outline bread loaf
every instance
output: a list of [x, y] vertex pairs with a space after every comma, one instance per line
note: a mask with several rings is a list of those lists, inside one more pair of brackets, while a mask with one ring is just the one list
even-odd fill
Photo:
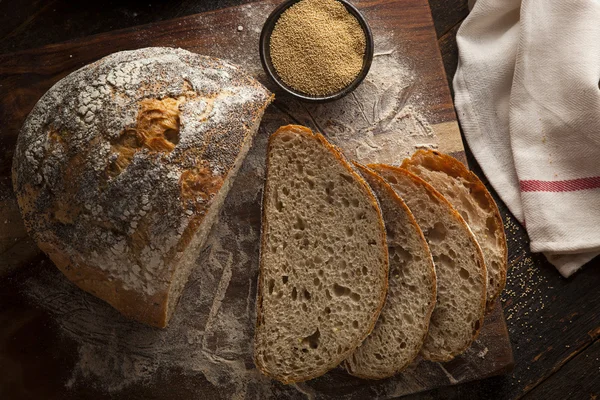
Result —
[[424, 358], [433, 361], [448, 361], [465, 350], [476, 337], [482, 325], [485, 308], [487, 278], [482, 252], [474, 236], [463, 219], [443, 196], [423, 180], [405, 169], [376, 164], [369, 166], [380, 174], [394, 189], [406, 203], [423, 231], [433, 257], [437, 279], [437, 302], [431, 317], [428, 334], [421, 351]]
[[26, 227], [39, 246], [72, 282], [109, 303], [126, 316], [154, 326], [164, 327], [170, 318], [196, 258], [231, 184], [233, 178], [251, 144], [263, 113], [273, 97], [268, 91], [238, 67], [221, 60], [171, 48], [147, 48], [113, 54], [75, 71], [54, 85], [39, 101], [29, 115], [20, 133], [13, 163], [13, 184]]
[[267, 170], [263, 204], [263, 215], [254, 356], [256, 365], [264, 374], [286, 383], [302, 381], [320, 376], [347, 358], [372, 330], [383, 305], [387, 286], [388, 260], [385, 231], [377, 200], [365, 182], [322, 135], [313, 133], [305, 127], [290, 125], [281, 128], [271, 136], [268, 147]]
[[475, 174], [468, 170], [466, 166], [451, 156], [434, 151], [419, 150], [409, 159], [405, 159], [402, 166], [424, 179], [445, 196], [461, 215], [471, 228], [482, 250], [488, 274], [487, 299], [487, 308], [489, 312], [505, 286], [507, 266], [507, 247], [503, 223], [497, 206], [488, 190]]
[[343, 364], [350, 374], [367, 379], [381, 379], [389, 377], [403, 370], [417, 357], [428, 332], [429, 322], [436, 300], [436, 278], [432, 257], [422, 232], [409, 209], [389, 184], [373, 171], [364, 166], [355, 165], [378, 197], [386, 227], [389, 257], [389, 281], [387, 299], [374, 330]]

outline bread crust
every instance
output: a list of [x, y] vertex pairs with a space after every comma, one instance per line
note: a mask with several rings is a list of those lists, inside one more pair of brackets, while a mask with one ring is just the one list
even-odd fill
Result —
[[182, 289], [193, 261], [211, 225], [241, 161], [242, 149], [252, 141], [257, 123], [273, 96], [253, 78], [237, 67], [222, 60], [172, 48], [147, 48], [111, 54], [72, 73], [55, 84], [37, 103], [21, 129], [13, 163], [13, 185], [27, 230], [67, 278], [83, 289], [109, 303], [123, 314], [151, 326], [165, 327]]
[[[271, 372], [261, 363], [256, 350], [256, 332], [254, 343], [254, 362], [256, 366], [263, 374], [286, 384], [291, 384], [306, 381], [321, 376], [338, 365], [349, 356], [372, 331], [378, 319], [386, 298], [388, 283], [388, 272], [389, 266], [387, 245], [384, 245], [385, 260], [388, 261], [385, 266], [383, 285], [378, 306], [368, 325], [368, 329], [350, 348], [347, 352], [340, 354], [339, 361], [335, 360], [310, 374], [296, 379], [288, 379], [284, 376]], [[281, 127], [269, 137], [267, 152], [269, 158], [274, 139], [279, 135], [292, 130], [294, 133], [315, 139], [331, 152], [334, 156], [361, 185], [369, 197], [371, 205], [378, 211], [379, 217], [378, 221], [382, 235], [382, 243], [387, 243], [384, 223], [379, 204], [376, 197], [366, 182], [345, 158], [339, 149], [331, 144], [319, 133], [315, 133], [307, 127], [292, 124]], [[268, 186], [265, 185], [262, 203], [263, 211], [262, 215], [260, 257], [256, 307], [257, 313], [256, 331], [264, 322], [262, 318], [262, 288], [264, 283], [262, 250], [266, 245], [267, 238], [264, 233], [268, 227], [264, 205], [269, 195]], [[268, 180], [269, 173], [267, 161], [265, 176]]]
[[[417, 223], [412, 213], [404, 201], [387, 182], [384, 178], [380, 176], [377, 172], [364, 165], [354, 162], [354, 166], [359, 169], [361, 174], [366, 174], [375, 179], [386, 188], [398, 208], [402, 209], [406, 214], [411, 224], [415, 229], [418, 234], [419, 240], [424, 248], [429, 249], [429, 247], [421, 229]], [[362, 374], [352, 370], [351, 366], [346, 359], [343, 364], [347, 372], [354, 376], [364, 379], [369, 379], [376, 380], [388, 378], [401, 372], [407, 368], [414, 359], [419, 356], [420, 347], [418, 347], [409, 361], [403, 365], [399, 365], [396, 369], [386, 374], [379, 375], [371, 374]], [[426, 314], [426, 325], [422, 337], [420, 341], [421, 345], [426, 340], [431, 315], [435, 307], [437, 295], [437, 281], [433, 259], [429, 252], [429, 266], [430, 278], [433, 284], [433, 290], [431, 293], [430, 307]]]
[[[441, 202], [447, 205], [454, 219], [470, 233], [469, 239], [476, 249], [477, 263], [483, 281], [487, 283], [487, 274], [482, 251], [469, 226], [446, 198], [428, 183], [413, 173], [403, 168], [382, 164], [369, 164], [368, 167], [376, 171], [383, 170], [391, 171], [395, 174], [403, 175], [409, 178], [416, 184], [421, 186], [437, 199]], [[464, 352], [478, 336], [482, 327], [485, 314], [486, 298], [486, 293], [485, 289], [482, 293], [480, 302], [482, 311], [479, 320], [478, 328], [474, 330], [470, 342], [462, 348], [452, 353], [446, 357], [439, 357], [428, 355], [421, 353], [424, 358], [430, 361], [439, 362], [444, 362], [452, 360], [456, 356]]]
[[493, 212], [495, 221], [496, 231], [500, 239], [499, 243], [501, 247], [502, 255], [502, 264], [500, 270], [499, 281], [491, 296], [488, 289], [488, 297], [486, 303], [486, 314], [492, 311], [496, 301], [504, 289], [506, 282], [506, 277], [508, 265], [507, 260], [507, 246], [505, 232], [503, 222], [497, 205], [493, 198], [481, 180], [461, 162], [451, 156], [432, 150], [426, 150], [422, 149], [415, 152], [410, 158], [403, 161], [401, 167], [408, 169], [413, 165], [420, 165], [434, 171], [441, 171], [453, 178], [459, 178], [468, 182], [470, 191], [474, 197], [485, 199], [487, 205]]

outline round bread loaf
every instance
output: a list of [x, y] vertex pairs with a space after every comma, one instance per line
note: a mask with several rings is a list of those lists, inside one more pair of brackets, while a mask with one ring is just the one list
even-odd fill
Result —
[[13, 185], [26, 227], [41, 248], [67, 277], [81, 288], [108, 302], [126, 316], [154, 326], [166, 327], [200, 250], [244, 156], [250, 147], [265, 108], [273, 96], [254, 79], [237, 67], [222, 60], [199, 55], [181, 49], [147, 48], [138, 50], [115, 53], [72, 73], [54, 85], [39, 101], [29, 115], [20, 133], [13, 163]]

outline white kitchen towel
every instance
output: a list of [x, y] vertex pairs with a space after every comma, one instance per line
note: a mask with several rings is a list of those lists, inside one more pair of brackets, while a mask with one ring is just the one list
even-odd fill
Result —
[[512, 212], [527, 227], [532, 252], [543, 252], [566, 278], [600, 252], [600, 0], [478, 0], [458, 31], [459, 65], [454, 79], [455, 105], [467, 142], [489, 181]]

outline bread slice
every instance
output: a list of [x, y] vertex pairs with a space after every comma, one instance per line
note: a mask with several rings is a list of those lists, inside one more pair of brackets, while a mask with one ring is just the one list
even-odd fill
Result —
[[404, 160], [402, 166], [425, 180], [446, 197], [469, 225], [479, 243], [483, 253], [488, 275], [487, 298], [487, 311], [491, 310], [496, 300], [504, 288], [506, 280], [507, 264], [507, 247], [503, 223], [497, 205], [483, 183], [464, 164], [452, 157], [435, 151], [427, 150], [419, 150], [409, 159]]
[[485, 307], [487, 277], [482, 252], [467, 224], [446, 199], [431, 186], [419, 177], [404, 169], [378, 164], [369, 166], [384, 178], [404, 200], [415, 217], [428, 242], [435, 264], [437, 280], [437, 302], [431, 317], [428, 334], [421, 351], [424, 358], [433, 361], [448, 361], [465, 350], [476, 337], [483, 322]]
[[281, 128], [270, 137], [267, 159], [267, 172], [263, 204], [262, 233], [254, 355], [256, 366], [266, 375], [286, 383], [299, 382], [317, 377], [338, 365], [354, 351], [372, 330], [383, 306], [387, 289], [388, 259], [385, 230], [377, 200], [364, 180], [323, 137], [302, 126], [288, 125]]
[[436, 301], [436, 280], [433, 260], [425, 239], [410, 210], [389, 184], [373, 171], [361, 165], [354, 164], [378, 197], [386, 227], [390, 267], [388, 294], [383, 308], [374, 330], [345, 362], [344, 366], [350, 374], [367, 379], [381, 379], [389, 377], [399, 372], [409, 365], [418, 355], [428, 332], [429, 322]]

